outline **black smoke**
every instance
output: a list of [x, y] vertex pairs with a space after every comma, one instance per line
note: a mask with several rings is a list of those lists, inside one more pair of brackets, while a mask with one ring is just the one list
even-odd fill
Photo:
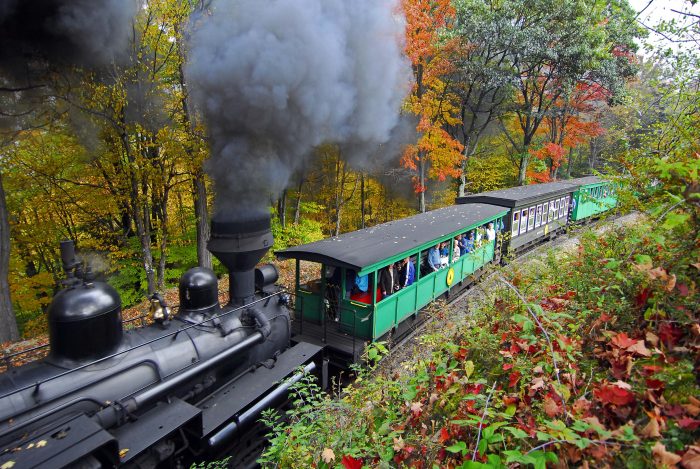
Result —
[[411, 73], [409, 64], [403, 54], [403, 19], [396, 0], [214, 0], [210, 11], [192, 21], [187, 78], [193, 90], [193, 97], [207, 124], [211, 147], [211, 156], [207, 168], [215, 183], [217, 216], [238, 219], [254, 217], [266, 213], [269, 194], [276, 194], [286, 187], [290, 177], [321, 143], [332, 142], [340, 145], [351, 162], [361, 166], [376, 165], [379, 159], [395, 156], [392, 138], [398, 134], [400, 107], [409, 89]]
[[128, 46], [132, 31], [132, 19], [138, 10], [139, 0], [0, 0], [0, 134], [7, 131], [11, 133], [27, 126], [37, 125], [36, 121], [49, 120], [48, 113], [58, 87], [69, 89], [73, 86], [71, 73], [76, 67], [99, 71], [109, 69], [110, 65], [128, 60]]
[[24, 82], [35, 61], [59, 65], [74, 65], [88, 67], [104, 66], [121, 57], [126, 53], [132, 21], [139, 4], [133, 0], [0, 0], [0, 73], [6, 80]]

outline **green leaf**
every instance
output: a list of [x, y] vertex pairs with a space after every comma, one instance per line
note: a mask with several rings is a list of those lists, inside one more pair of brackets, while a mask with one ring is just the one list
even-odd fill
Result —
[[690, 215], [686, 213], [680, 213], [672, 212], [667, 214], [664, 222], [662, 228], [669, 230], [682, 225], [686, 224], [690, 217]]
[[454, 444], [450, 446], [445, 448], [448, 451], [452, 453], [460, 453], [464, 451], [466, 451], [467, 446], [465, 442], [463, 441], [459, 441]]
[[475, 368], [474, 363], [470, 360], [465, 362], [464, 361], [464, 365], [465, 375], [468, 380], [473, 373]]
[[520, 439], [527, 438], [528, 434], [524, 431], [520, 429], [508, 426], [507, 426], [503, 428], [508, 431], [516, 438]]
[[639, 255], [635, 255], [635, 260], [637, 264], [645, 265], [646, 264], [652, 264], [652, 259], [649, 255], [637, 254]]

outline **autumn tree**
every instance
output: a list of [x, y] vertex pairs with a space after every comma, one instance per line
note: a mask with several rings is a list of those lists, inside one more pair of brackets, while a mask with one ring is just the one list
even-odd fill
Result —
[[571, 161], [575, 149], [579, 146], [602, 134], [604, 130], [600, 123], [600, 118], [608, 107], [608, 103], [612, 96], [609, 90], [595, 83], [577, 83], [572, 90], [565, 91], [554, 103], [551, 110], [545, 118], [538, 134], [541, 138], [541, 143], [538, 148], [530, 148], [530, 154], [540, 163], [538, 168], [533, 167], [528, 170], [528, 178], [538, 182], [546, 182], [556, 179], [558, 171], [568, 154], [567, 176], [571, 175]]
[[[201, 223], [206, 223], [206, 193], [201, 166], [206, 153], [188, 104], [182, 69], [184, 54], [182, 47], [182, 26], [190, 12], [189, 3], [155, 0], [147, 3], [133, 22], [137, 33], [131, 40], [131, 62], [122, 67], [115, 67], [116, 73], [111, 82], [107, 84], [89, 75], [84, 77], [85, 85], [63, 98], [90, 117], [97, 127], [101, 142], [101, 152], [90, 162], [103, 177], [104, 183], [119, 206], [126, 236], [135, 235], [139, 242], [140, 262], [145, 272], [148, 293], [164, 288], [168, 241], [170, 237], [168, 208], [172, 191], [178, 186], [190, 183], [199, 221], [197, 232], [202, 235], [207, 234]], [[207, 265], [209, 257], [200, 254], [200, 263]]]
[[[623, 90], [624, 79], [635, 72], [628, 56], [636, 49], [634, 39], [639, 33], [634, 22], [634, 12], [626, 1], [589, 3], [581, 1], [570, 2], [561, 0], [512, 0], [499, 4], [499, 14], [509, 19], [510, 53], [506, 55], [507, 65], [511, 68], [516, 90], [516, 95], [507, 115], [500, 119], [502, 131], [512, 146], [515, 161], [519, 168], [519, 183], [524, 185], [531, 156], [530, 150], [539, 129], [545, 118], [550, 115], [559, 99], [565, 92], [580, 83], [602, 83], [614, 94]], [[506, 124], [508, 119], [513, 119], [514, 126]]]
[[449, 34], [456, 41], [450, 59], [453, 65], [451, 87], [459, 98], [459, 121], [454, 127], [453, 132], [463, 145], [463, 158], [461, 162], [460, 182], [457, 195], [464, 195], [467, 184], [467, 173], [469, 158], [473, 156], [487, 131], [501, 115], [510, 101], [513, 91], [511, 75], [511, 69], [508, 65], [507, 56], [510, 52], [511, 43], [509, 18], [502, 16], [498, 6], [500, 2], [479, 0], [458, 0], [452, 2], [456, 11], [455, 25]]
[[421, 135], [417, 143], [408, 147], [402, 159], [403, 166], [414, 172], [414, 187], [418, 197], [418, 208], [421, 213], [426, 209], [425, 194], [428, 178], [443, 180], [449, 177], [458, 177], [463, 146], [447, 132], [446, 126], [455, 125], [459, 120], [458, 98], [447, 84], [452, 67], [449, 60], [449, 53], [455, 42], [447, 40], [440, 35], [453, 26], [454, 10], [448, 0], [403, 0], [402, 4], [406, 18], [406, 52], [412, 64], [415, 83], [406, 105], [407, 110], [419, 118], [417, 129]]

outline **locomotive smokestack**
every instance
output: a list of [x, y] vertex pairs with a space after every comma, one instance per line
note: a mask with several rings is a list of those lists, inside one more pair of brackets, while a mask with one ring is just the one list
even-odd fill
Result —
[[257, 218], [250, 220], [230, 220], [216, 215], [211, 224], [211, 237], [208, 243], [208, 250], [229, 270], [229, 282], [230, 304], [240, 306], [253, 301], [255, 290], [255, 266], [265, 254], [273, 246], [273, 238], [270, 229], [270, 215], [262, 215]]

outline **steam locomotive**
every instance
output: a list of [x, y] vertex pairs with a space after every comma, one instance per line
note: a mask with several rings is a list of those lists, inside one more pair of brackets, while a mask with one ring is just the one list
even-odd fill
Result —
[[154, 325], [128, 331], [123, 331], [120, 299], [116, 291], [106, 283], [95, 281], [89, 271], [77, 261], [72, 240], [61, 244], [62, 260], [67, 279], [48, 310], [50, 349], [47, 359], [0, 373], [0, 467], [111, 467], [119, 465], [134, 467], [177, 467], [195, 460], [216, 457], [224, 451], [235, 455], [237, 467], [253, 464], [262, 440], [256, 421], [262, 410], [283, 401], [290, 385], [309, 372], [322, 371], [321, 347], [304, 342], [290, 345], [290, 319], [287, 296], [275, 283], [279, 274], [273, 265], [254, 268], [272, 244], [269, 217], [243, 223], [214, 220], [208, 248], [230, 272], [230, 303], [222, 307], [219, 303], [216, 276], [208, 269], [192, 268], [179, 281], [180, 310], [173, 316], [161, 298], [154, 297]]

